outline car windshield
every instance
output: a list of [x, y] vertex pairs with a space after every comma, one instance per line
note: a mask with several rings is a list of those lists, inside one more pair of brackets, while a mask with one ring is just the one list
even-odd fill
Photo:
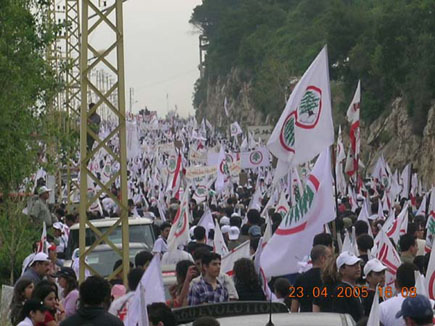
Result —
[[[146, 248], [144, 249], [151, 251], [155, 239], [153, 230], [151, 224], [136, 224], [134, 225], [129, 225], [129, 242], [133, 242], [145, 244]], [[74, 229], [76, 230], [71, 230], [70, 235], [68, 240], [68, 244], [66, 252], [66, 259], [71, 259], [72, 254], [75, 249], [79, 247], [79, 229]], [[109, 234], [109, 239], [115, 244], [122, 244], [122, 233], [121, 226], [118, 226], [110, 236]], [[86, 246], [89, 246], [96, 241], [97, 238], [94, 232], [88, 228], [86, 231]], [[105, 227], [99, 227], [98, 229], [103, 233], [107, 231], [110, 226]]]
[[[87, 261], [90, 266], [102, 276], [105, 277], [109, 276], [112, 273], [115, 262], [121, 258], [118, 253], [114, 252], [110, 247], [106, 250], [96, 251], [91, 252], [87, 257]], [[145, 249], [146, 248], [130, 248], [129, 253], [129, 258], [132, 263], [134, 262], [134, 258], [137, 253]]]

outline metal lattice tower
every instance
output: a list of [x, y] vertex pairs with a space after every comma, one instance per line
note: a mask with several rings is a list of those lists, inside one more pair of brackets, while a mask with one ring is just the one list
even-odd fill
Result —
[[[124, 56], [124, 45], [122, 0], [103, 1], [107, 8], [100, 8], [98, 0], [81, 0], [82, 20], [81, 46], [80, 57], [81, 102], [80, 155], [80, 224], [79, 239], [80, 271], [79, 280], [84, 281], [86, 267], [94, 274], [98, 274], [86, 262], [86, 257], [99, 244], [106, 243], [123, 258], [123, 264], [108, 277], [111, 279], [122, 270], [124, 283], [127, 284], [127, 275], [129, 267], [128, 210], [127, 201], [126, 138], [125, 103]], [[120, 216], [116, 223], [103, 234], [94, 226], [87, 216], [87, 210], [103, 193], [108, 194], [120, 208]], [[119, 169], [106, 184], [102, 183], [88, 167], [88, 163], [95, 157], [100, 149], [104, 149], [119, 165]], [[96, 112], [100, 113], [105, 104], [115, 118], [115, 127], [104, 139], [100, 139], [99, 134], [93, 131], [90, 124], [90, 119]], [[92, 73], [102, 68], [109, 70], [115, 77], [114, 84], [106, 91], [102, 91], [101, 83], [97, 83], [91, 80]], [[122, 229], [122, 249], [120, 250], [107, 238], [120, 224]], [[93, 244], [86, 248], [86, 226], [95, 233], [97, 239]], [[121, 191], [119, 200], [109, 189], [118, 177]], [[96, 194], [88, 195], [88, 180], [97, 184], [100, 189]], [[114, 137], [119, 139], [119, 151], [113, 151], [108, 143]], [[94, 107], [88, 110], [88, 96], [92, 92], [96, 99]], [[87, 135], [96, 141], [92, 149], [87, 148]], [[111, 96], [117, 92], [116, 98]]]
[[[66, 67], [65, 94], [65, 107], [68, 120], [66, 123], [66, 133], [70, 136], [72, 132], [79, 131], [81, 94], [80, 79], [80, 27], [79, 0], [65, 0], [65, 28], [66, 26], [65, 39]], [[67, 206], [67, 211], [71, 212], [72, 208], [72, 196], [73, 188], [78, 190], [80, 187], [77, 181], [73, 181], [72, 171], [78, 171], [79, 167], [73, 160], [75, 153], [67, 153], [67, 173], [66, 184]]]

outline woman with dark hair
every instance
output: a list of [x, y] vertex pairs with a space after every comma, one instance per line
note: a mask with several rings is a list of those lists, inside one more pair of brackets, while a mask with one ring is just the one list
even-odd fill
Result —
[[77, 302], [79, 297], [78, 284], [75, 273], [73, 269], [68, 267], [62, 267], [60, 271], [55, 275], [58, 277], [58, 281], [59, 285], [63, 290], [61, 303], [65, 309], [65, 313], [66, 317], [68, 317], [76, 313], [77, 309]]
[[187, 298], [189, 290], [190, 283], [192, 279], [199, 275], [199, 273], [195, 265], [192, 261], [188, 260], [182, 260], [177, 263], [176, 268], [176, 273], [177, 283], [169, 289], [172, 299], [167, 300], [166, 304], [171, 308], [181, 307], [187, 304]]
[[257, 273], [256, 274], [254, 263], [249, 258], [243, 258], [238, 260], [234, 264], [234, 281], [235, 285], [240, 301], [261, 301], [265, 300], [265, 296], [261, 287]]
[[36, 324], [39, 326], [58, 326], [60, 322], [65, 318], [65, 312], [61, 304], [59, 303], [57, 295], [57, 285], [48, 281], [41, 281], [35, 288], [32, 294], [32, 298], [41, 302], [48, 309], [45, 312], [45, 319], [43, 323]]
[[16, 326], [21, 320], [21, 315], [23, 307], [25, 302], [31, 298], [34, 287], [34, 283], [30, 280], [25, 278], [20, 280], [16, 284], [14, 288], [14, 292], [12, 300], [10, 307], [10, 318], [12, 325]]

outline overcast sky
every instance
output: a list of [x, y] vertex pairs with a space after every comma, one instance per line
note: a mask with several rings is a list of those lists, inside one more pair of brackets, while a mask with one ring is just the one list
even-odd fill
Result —
[[178, 107], [178, 111], [181, 116], [186, 116], [193, 113], [192, 101], [193, 87], [194, 83], [199, 76], [198, 66], [199, 62], [199, 45], [198, 41], [199, 33], [188, 21], [195, 6], [201, 4], [201, 0], [128, 0], [124, 5], [125, 60], [126, 86], [126, 107], [129, 108], [129, 87], [134, 88], [136, 102], [134, 108], [134, 112], [146, 106], [158, 112], [159, 116], [165, 116], [168, 105], [173, 110], [175, 103]]

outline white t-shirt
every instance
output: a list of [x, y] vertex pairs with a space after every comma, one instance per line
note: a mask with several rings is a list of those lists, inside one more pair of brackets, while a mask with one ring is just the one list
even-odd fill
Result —
[[33, 323], [31, 319], [27, 317], [16, 326], [33, 326]]
[[164, 240], [160, 235], [159, 238], [155, 241], [152, 252], [155, 253], [163, 253], [167, 252], [168, 248], [167, 245], [166, 240]]
[[184, 250], [176, 249], [175, 251], [165, 252], [162, 257], [161, 264], [164, 265], [176, 265], [179, 261], [186, 260], [194, 261], [191, 255], [185, 251]]
[[402, 304], [406, 297], [403, 297], [401, 293], [398, 293], [397, 295], [388, 299], [380, 304], [379, 308], [380, 314], [379, 313], [380, 322], [385, 326], [406, 326], [404, 319], [401, 317], [396, 319], [396, 315], [401, 308]]

